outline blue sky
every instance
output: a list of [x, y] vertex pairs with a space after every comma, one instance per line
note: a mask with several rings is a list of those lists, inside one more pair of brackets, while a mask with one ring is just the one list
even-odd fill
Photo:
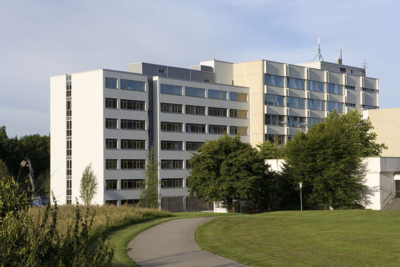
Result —
[[9, 136], [35, 134], [49, 134], [50, 129], [49, 76], [102, 68], [126, 70], [126, 64], [140, 61], [183, 67], [187, 67], [212, 58], [233, 62], [239, 62], [263, 59], [295, 64], [312, 60], [317, 52], [317, 42], [318, 26], [320, 31], [322, 54], [326, 61], [333, 62], [338, 57], [341, 42], [343, 50], [343, 64], [361, 67], [365, 58], [368, 64], [367, 76], [380, 79], [380, 108], [400, 107], [397, 80], [399, 60], [399, 1], [370, 0], [356, 1], [315, 1], [311, 0], [291, 1], [254, 1], [248, 0], [204, 1], [118, 1], [39, 1], [0, 0], [0, 77], [2, 81], [0, 89], [0, 125], [6, 125]]

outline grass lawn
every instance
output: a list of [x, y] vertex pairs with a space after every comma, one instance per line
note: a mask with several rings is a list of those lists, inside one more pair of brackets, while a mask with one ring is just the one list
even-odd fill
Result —
[[240, 214], [219, 214], [204, 212], [186, 212], [182, 213], [171, 213], [172, 217], [160, 218], [156, 219], [145, 222], [129, 225], [111, 232], [109, 236], [111, 245], [115, 248], [115, 252], [112, 266], [121, 267], [135, 266], [139, 266], [132, 261], [127, 255], [127, 244], [137, 235], [141, 232], [161, 223], [171, 220], [175, 219], [188, 218], [200, 217], [221, 216], [236, 216]]
[[196, 234], [196, 241], [202, 249], [251, 266], [400, 266], [400, 211], [346, 210], [348, 211], [305, 211], [275, 212], [256, 215], [234, 217], [230, 218], [219, 218], [200, 226]]

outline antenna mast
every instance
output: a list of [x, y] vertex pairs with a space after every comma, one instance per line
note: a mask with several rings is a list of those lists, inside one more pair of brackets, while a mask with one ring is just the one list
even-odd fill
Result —
[[321, 53], [320, 44], [319, 29], [318, 27], [318, 54], [314, 57], [313, 61], [315, 61], [315, 60], [318, 56], [318, 61], [324, 61], [323, 57]]

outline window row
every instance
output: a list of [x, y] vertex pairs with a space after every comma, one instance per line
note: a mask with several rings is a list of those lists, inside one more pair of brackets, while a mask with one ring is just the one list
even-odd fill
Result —
[[[120, 183], [120, 188], [118, 185], [118, 181], [120, 180], [113, 179], [109, 179], [111, 180], [106, 180], [105, 187], [106, 190], [116, 190], [137, 189], [141, 190], [141, 189], [145, 188], [145, 184], [143, 180], [144, 179], [133, 179], [121, 180]], [[183, 178], [175, 178], [171, 179], [161, 179], [161, 188], [180, 188], [184, 187]], [[127, 200], [123, 201], [122, 199], [121, 204], [133, 205], [137, 203], [138, 201], [135, 202], [133, 199], [131, 201]], [[116, 203], [106, 203], [108, 204], [112, 204], [116, 205]]]
[[[128, 80], [124, 79], [120, 79], [120, 84], [119, 88], [121, 89], [139, 91], [145, 91], [145, 82], [140, 81]], [[116, 78], [105, 77], [105, 86], [106, 88], [117, 89], [118, 87], [117, 88], [118, 79]]]
[[[311, 80], [307, 80], [308, 84], [307, 89], [311, 91], [324, 92], [342, 95], [343, 93], [343, 86], [341, 85], [329, 83], [326, 84], [326, 91], [325, 89], [325, 83]], [[284, 77], [275, 75], [265, 74], [265, 79], [264, 81], [266, 85], [282, 87], [284, 86]], [[288, 77], [285, 79], [287, 80], [286, 87], [294, 89], [305, 90], [305, 84], [306, 80]], [[356, 88], [351, 86], [347, 86], [344, 88], [353, 90]], [[370, 90], [372, 89], [367, 89]]]
[[[121, 164], [120, 168], [123, 169], [145, 169], [145, 160], [139, 159], [121, 159]], [[118, 159], [106, 159], [106, 169], [110, 170], [114, 169], [118, 169]]]
[[[161, 122], [161, 130], [164, 131], [179, 132], [183, 132], [183, 123], [173, 122]], [[204, 124], [196, 124], [186, 123], [186, 126], [185, 131], [188, 133], [206, 133], [206, 125]], [[222, 134], [227, 133], [227, 126], [221, 125], [208, 125], [208, 133], [213, 134]], [[229, 134], [235, 135], [239, 133], [242, 135], [247, 135], [248, 133], [248, 127], [242, 126], [230, 126], [230, 130]]]
[[[129, 100], [125, 99], [121, 99], [119, 108], [121, 109], [128, 110], [140, 110], [144, 111], [145, 109], [145, 101]], [[118, 99], [112, 98], [106, 98], [105, 101], [105, 106], [106, 108], [117, 109], [118, 107]]]
[[[176, 113], [183, 114], [183, 105], [179, 104], [163, 103], [161, 103], [161, 112], [170, 113]], [[185, 105], [185, 112], [186, 114], [197, 115], [205, 115], [206, 108], [205, 106], [201, 106]], [[208, 115], [211, 116], [216, 116], [227, 117], [227, 108], [223, 108], [209, 107], [208, 110]], [[229, 113], [230, 117], [235, 118], [247, 118], [247, 110], [233, 109], [229, 109]]]
[[[143, 140], [123, 139], [121, 139], [120, 142], [120, 148], [123, 149], [146, 149], [145, 145], [147, 141]], [[118, 149], [118, 139], [106, 139], [106, 149]]]
[[[145, 121], [137, 120], [133, 120], [121, 119], [120, 122], [120, 129], [131, 130], [145, 130]], [[105, 127], [108, 129], [118, 129], [118, 119], [106, 118], [106, 123]]]
[[266, 114], [265, 117], [265, 124], [268, 125], [284, 126], [301, 128], [302, 127], [310, 127], [314, 124], [316, 124], [323, 121], [323, 119], [317, 118], [310, 118], [295, 116], [286, 116], [280, 115]]
[[[265, 103], [266, 105], [275, 106], [280, 106], [284, 107], [285, 105], [285, 97], [286, 99], [286, 107], [305, 109], [305, 101], [306, 99], [302, 98], [291, 97], [287, 97], [276, 95], [272, 95], [266, 94], [265, 97]], [[325, 101], [321, 100], [309, 99], [307, 99], [307, 105], [308, 104], [307, 108], [309, 109], [318, 110], [325, 110]], [[343, 112], [343, 103], [327, 101], [327, 105], [326, 110], [331, 111], [331, 112], [336, 109], [339, 113]]]
[[[161, 84], [161, 88], [160, 92], [164, 94], [183, 95], [183, 86], [165, 84]], [[204, 98], [206, 97], [206, 89], [203, 88], [185, 87], [185, 96]], [[225, 91], [221, 90], [208, 89], [207, 94], [208, 98], [213, 99], [228, 100], [227, 96], [229, 92]], [[248, 102], [248, 93], [230, 92], [229, 93], [229, 100], [233, 101]]]

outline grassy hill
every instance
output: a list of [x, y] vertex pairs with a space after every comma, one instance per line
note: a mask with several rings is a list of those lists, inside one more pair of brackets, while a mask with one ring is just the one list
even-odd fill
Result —
[[400, 266], [400, 211], [344, 210], [346, 211], [295, 211], [266, 213], [257, 215], [220, 218], [209, 222], [200, 227], [196, 234], [196, 240], [202, 249], [252, 266]]

